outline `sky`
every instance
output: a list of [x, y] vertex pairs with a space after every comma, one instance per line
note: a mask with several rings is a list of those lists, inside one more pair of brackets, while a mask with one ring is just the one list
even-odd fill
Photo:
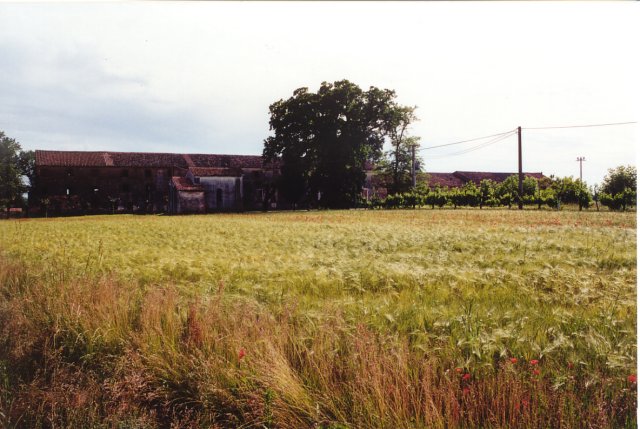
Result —
[[517, 136], [460, 155], [488, 139], [436, 149], [428, 147], [510, 131], [522, 126], [523, 170], [559, 176], [579, 176], [578, 156], [584, 157], [583, 178], [590, 184], [600, 183], [610, 167], [636, 163], [640, 124], [599, 127], [532, 130], [525, 128], [639, 121], [640, 97], [638, 54], [640, 11], [637, 2], [229, 2], [116, 2], [106, 3], [51, 2], [45, 3], [0, 3], [0, 129], [26, 149], [248, 154], [261, 154], [264, 139], [269, 136], [269, 104], [290, 97], [300, 86], [316, 91], [321, 83], [347, 79], [366, 89], [372, 86], [396, 90], [398, 103], [415, 107], [420, 120], [411, 126], [411, 135], [421, 137], [424, 170], [433, 172], [472, 171], [517, 172]]

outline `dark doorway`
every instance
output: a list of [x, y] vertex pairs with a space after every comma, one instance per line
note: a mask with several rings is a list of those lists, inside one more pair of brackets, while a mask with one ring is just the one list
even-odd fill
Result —
[[222, 209], [223, 198], [223, 194], [222, 189], [218, 188], [216, 191], [216, 208], [218, 209]]

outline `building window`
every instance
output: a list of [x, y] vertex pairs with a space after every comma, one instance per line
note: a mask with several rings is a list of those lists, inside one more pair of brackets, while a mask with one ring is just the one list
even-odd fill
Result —
[[131, 190], [130, 189], [128, 184], [122, 184], [121, 186], [121, 190], [123, 193], [127, 193]]
[[221, 208], [222, 207], [223, 197], [223, 193], [222, 189], [218, 188], [216, 191], [216, 206], [217, 208]]
[[199, 184], [200, 182], [200, 177], [194, 177], [194, 182], [195, 184]]
[[121, 177], [128, 177], [129, 175], [129, 171], [127, 169], [123, 169], [121, 172]]
[[151, 178], [152, 176], [152, 171], [150, 169], [146, 169], [145, 172], [145, 177], [147, 178]]

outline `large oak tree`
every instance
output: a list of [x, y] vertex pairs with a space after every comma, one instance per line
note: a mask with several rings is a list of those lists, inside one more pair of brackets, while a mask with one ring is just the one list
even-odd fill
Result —
[[294, 205], [316, 205], [333, 208], [353, 207], [359, 196], [366, 177], [365, 167], [368, 162], [375, 163], [381, 158], [384, 141], [393, 125], [390, 121], [392, 111], [403, 108], [395, 102], [395, 91], [371, 87], [366, 92], [346, 79], [332, 83], [323, 82], [317, 92], [312, 92], [307, 88], [298, 88], [289, 99], [277, 101], [270, 106], [270, 128], [274, 134], [265, 140], [263, 155], [266, 162], [277, 161], [281, 162], [281, 177], [279, 188], [284, 198]]

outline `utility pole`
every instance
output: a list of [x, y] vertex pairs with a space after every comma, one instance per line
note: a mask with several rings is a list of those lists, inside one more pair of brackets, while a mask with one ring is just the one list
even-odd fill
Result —
[[521, 128], [519, 125], [518, 129], [518, 190], [519, 194], [518, 207], [519, 211], [523, 209], [523, 200], [522, 202], [523, 194], [523, 183], [522, 160], [522, 145], [521, 132]]
[[577, 160], [580, 164], [580, 180], [582, 183], [582, 162], [587, 160], [586, 159], [585, 157], [577, 157], [576, 162]]
[[411, 144], [411, 152], [412, 156], [411, 165], [412, 187], [413, 188], [417, 187], [416, 186], [416, 179], [415, 158], [415, 150], [416, 146], [415, 144]]

